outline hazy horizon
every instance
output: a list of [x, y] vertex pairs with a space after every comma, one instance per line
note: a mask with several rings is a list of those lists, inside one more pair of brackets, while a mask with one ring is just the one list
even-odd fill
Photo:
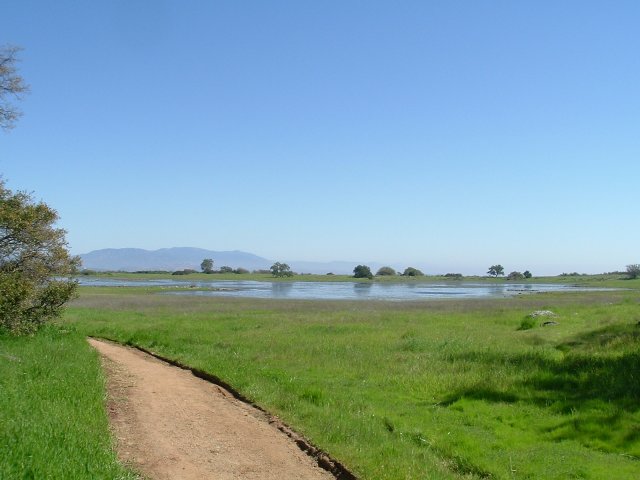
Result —
[[[448, 265], [441, 265], [436, 262], [427, 263], [419, 262], [384, 262], [374, 259], [361, 259], [357, 260], [349, 259], [335, 259], [328, 261], [316, 261], [304, 259], [284, 258], [272, 258], [252, 252], [237, 250], [224, 251], [199, 247], [178, 246], [180, 247], [167, 247], [151, 250], [132, 247], [98, 249], [87, 252], [78, 253], [78, 255], [85, 255], [103, 250], [143, 250], [147, 252], [156, 252], [160, 250], [185, 249], [196, 249], [219, 253], [245, 253], [258, 256], [270, 262], [281, 261], [289, 263], [297, 273], [313, 273], [324, 274], [330, 272], [344, 274], [350, 274], [356, 265], [363, 264], [370, 266], [374, 272], [382, 266], [390, 266], [400, 273], [407, 267], [416, 267], [428, 275], [436, 275], [450, 273], [461, 273], [468, 276], [482, 276], [487, 275], [487, 271], [490, 265], [482, 266], [478, 265], [473, 269], [460, 269], [452, 268]], [[600, 271], [591, 271], [566, 269], [561, 271], [543, 270], [537, 270], [533, 268], [518, 268], [502, 264], [505, 269], [505, 275], [512, 271], [531, 271], [534, 276], [555, 276], [565, 273], [595, 274], [608, 273], [615, 271], [624, 272], [626, 265], [616, 269]], [[249, 265], [238, 262], [228, 261], [217, 259], [213, 257], [215, 269], [225, 265], [235, 268], [240, 267], [254, 269]], [[173, 269], [188, 268], [194, 268], [199, 269], [199, 264], [204, 258], [197, 257], [197, 261], [181, 266], [177, 266]], [[142, 270], [149, 268], [163, 268], [159, 267], [141, 267], [137, 268], [123, 269], [127, 271]], [[269, 268], [266, 264], [260, 268]], [[501, 264], [501, 262], [495, 262], [492, 264]]]

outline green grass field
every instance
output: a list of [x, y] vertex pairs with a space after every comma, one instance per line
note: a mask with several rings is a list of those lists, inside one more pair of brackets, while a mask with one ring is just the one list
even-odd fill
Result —
[[132, 479], [136, 477], [119, 464], [113, 451], [106, 417], [103, 378], [97, 354], [89, 346], [83, 336], [69, 328], [46, 327], [33, 337], [15, 337], [0, 335], [0, 479]]
[[484, 283], [492, 284], [508, 283], [529, 284], [533, 283], [564, 284], [584, 286], [622, 288], [638, 288], [638, 280], [628, 280], [625, 274], [569, 275], [563, 276], [534, 277], [527, 279], [510, 281], [503, 277], [473, 276], [466, 276], [459, 280], [437, 275], [429, 275], [414, 277], [398, 275], [390, 276], [376, 276], [372, 280], [364, 279], [356, 279], [349, 275], [303, 274], [290, 277], [276, 278], [269, 274], [259, 273], [238, 274], [232, 273], [218, 273], [212, 274], [196, 273], [185, 275], [172, 275], [168, 273], [103, 272], [86, 275], [80, 275], [79, 278], [138, 280], [169, 280], [187, 283], [198, 281], [254, 281], [277, 282], [350, 282], [413, 283], [434, 282], [456, 284], [461, 282]]
[[[351, 302], [260, 300], [156, 295], [153, 288], [84, 288], [65, 316], [64, 322], [81, 332], [143, 347], [218, 376], [264, 408], [277, 415], [349, 467], [357, 476], [367, 479], [449, 478], [640, 479], [640, 292], [637, 281], [625, 281], [632, 291], [529, 295], [510, 299], [415, 302]], [[529, 312], [547, 308], [557, 313], [556, 326], [519, 329]]]

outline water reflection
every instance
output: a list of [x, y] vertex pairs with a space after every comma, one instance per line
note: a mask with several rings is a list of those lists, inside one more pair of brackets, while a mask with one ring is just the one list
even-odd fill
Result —
[[355, 297], [360, 298], [366, 298], [370, 297], [373, 284], [371, 283], [353, 283], [353, 292]]
[[354, 299], [404, 300], [414, 300], [434, 298], [465, 298], [502, 297], [539, 292], [562, 291], [611, 290], [552, 284], [492, 284], [464, 282], [446, 283], [413, 282], [409, 283], [345, 282], [271, 282], [249, 281], [184, 281], [168, 279], [158, 280], [125, 280], [102, 278], [80, 277], [79, 284], [86, 286], [152, 286], [172, 289], [162, 293], [174, 295], [224, 296], [258, 298], [317, 299], [336, 300]]
[[274, 282], [271, 284], [272, 298], [287, 298], [291, 293], [293, 289], [293, 282]]

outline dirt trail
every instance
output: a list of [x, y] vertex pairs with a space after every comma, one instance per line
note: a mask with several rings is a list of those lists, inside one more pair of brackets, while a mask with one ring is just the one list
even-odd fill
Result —
[[299, 449], [294, 441], [269, 422], [269, 417], [264, 413], [236, 399], [223, 388], [196, 377], [189, 371], [172, 366], [138, 350], [90, 338], [89, 343], [101, 353], [107, 374], [109, 397], [109, 413], [117, 441], [118, 455], [122, 461], [153, 480], [226, 479], [336, 479], [333, 475], [317, 466], [317, 462]]

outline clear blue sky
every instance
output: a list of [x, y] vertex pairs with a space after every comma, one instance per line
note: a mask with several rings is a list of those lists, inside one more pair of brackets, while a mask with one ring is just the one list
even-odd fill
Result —
[[11, 189], [30, 191], [58, 210], [74, 254], [101, 248], [194, 246], [218, 250], [245, 250], [276, 260], [349, 260], [424, 265], [427, 272], [484, 273], [489, 265], [500, 262], [507, 271], [530, 269], [534, 274], [611, 271], [640, 261], [639, 181], [640, 168], [640, 2], [544, 1], [269, 1], [197, 1], [121, 0], [100, 2], [4, 0], [0, 43], [22, 46], [20, 70], [33, 91], [21, 103], [24, 116], [13, 131], [0, 134], [0, 171]]

